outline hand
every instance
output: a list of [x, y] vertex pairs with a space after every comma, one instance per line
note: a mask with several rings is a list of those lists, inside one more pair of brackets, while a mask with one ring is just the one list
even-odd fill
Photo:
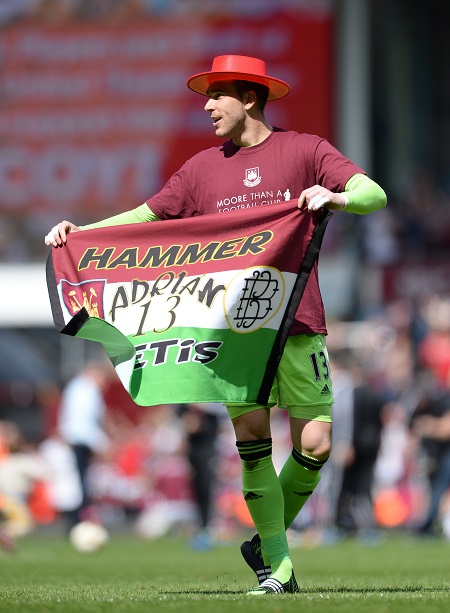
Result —
[[348, 199], [343, 193], [334, 193], [323, 187], [315, 184], [314, 186], [303, 191], [300, 196], [298, 202], [298, 207], [302, 208], [305, 203], [309, 211], [317, 211], [323, 207], [327, 208], [329, 210], [342, 210], [348, 205]]
[[57, 225], [53, 227], [50, 231], [45, 237], [45, 244], [48, 246], [52, 245], [54, 247], [63, 246], [66, 242], [67, 238], [67, 234], [71, 232], [75, 232], [80, 231], [79, 227], [70, 222], [65, 220], [61, 222]]

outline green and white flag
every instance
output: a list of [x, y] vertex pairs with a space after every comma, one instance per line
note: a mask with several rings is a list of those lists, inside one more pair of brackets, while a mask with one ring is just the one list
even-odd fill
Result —
[[122, 382], [135, 402], [142, 406], [198, 402], [266, 402], [288, 334], [310, 272], [317, 257], [330, 213], [313, 214], [298, 209], [296, 200], [234, 213], [102, 228], [70, 234], [65, 247], [52, 249], [47, 262], [47, 280], [55, 327], [62, 333], [102, 343]]

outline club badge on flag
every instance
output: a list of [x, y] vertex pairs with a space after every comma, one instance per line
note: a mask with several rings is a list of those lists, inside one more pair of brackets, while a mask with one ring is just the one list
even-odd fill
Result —
[[198, 402], [266, 402], [288, 334], [310, 272], [317, 257], [330, 213], [326, 211], [314, 214], [298, 209], [296, 200], [221, 216], [211, 215], [186, 219], [108, 227], [69, 234], [65, 248], [52, 249], [47, 261], [47, 282], [55, 327], [62, 333], [100, 342], [111, 360], [123, 384], [137, 404], [144, 406]]
[[91, 280], [75, 284], [65, 280], [61, 280], [61, 294], [67, 311], [73, 315], [77, 315], [84, 307], [90, 316], [96, 317], [104, 319], [103, 300], [103, 293], [106, 280]]

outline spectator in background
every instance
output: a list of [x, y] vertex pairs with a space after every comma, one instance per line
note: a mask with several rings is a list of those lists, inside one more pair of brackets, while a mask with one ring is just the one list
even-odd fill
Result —
[[427, 390], [413, 415], [411, 421], [411, 430], [418, 439], [425, 457], [427, 475], [429, 480], [430, 496], [425, 516], [417, 529], [418, 534], [430, 535], [434, 533], [435, 523], [439, 515], [441, 503], [450, 485], [450, 389], [433, 386]]
[[48, 489], [49, 499], [55, 512], [65, 517], [69, 514], [73, 513], [79, 508], [83, 501], [83, 494], [76, 460], [70, 445], [55, 433], [51, 436], [47, 437], [39, 446], [39, 453], [47, 464], [49, 472]]
[[25, 15], [29, 19], [56, 24], [64, 23], [71, 19], [76, 13], [79, 2], [79, 0], [28, 0], [28, 6]]
[[213, 511], [213, 489], [216, 478], [217, 453], [216, 442], [218, 433], [220, 414], [226, 415], [224, 405], [211, 404], [191, 404], [181, 405], [179, 413], [185, 428], [187, 444], [187, 456], [191, 470], [191, 483], [198, 514], [198, 525], [199, 529], [192, 540], [192, 546], [196, 549], [209, 549], [214, 543], [209, 529]]
[[430, 370], [441, 385], [448, 386], [450, 382], [450, 296], [444, 296], [432, 295], [423, 307], [422, 313], [424, 318], [425, 323], [428, 329], [421, 340], [418, 345], [418, 358], [420, 366]]
[[351, 441], [347, 448], [341, 450], [340, 460], [343, 466], [342, 484], [337, 505], [336, 520], [336, 525], [347, 534], [355, 534], [365, 540], [372, 539], [375, 533], [374, 505], [372, 495], [372, 490], [374, 482], [374, 471], [380, 445], [382, 428], [382, 422], [381, 417], [385, 399], [375, 391], [367, 380], [365, 373], [359, 365], [353, 364], [350, 371], [353, 380]]
[[389, 401], [384, 405], [381, 416], [382, 428], [380, 446], [375, 466], [374, 478], [375, 482], [375, 511], [378, 524], [384, 527], [394, 527], [404, 524], [409, 521], [415, 510], [415, 499], [419, 497], [414, 495], [417, 485], [415, 455], [408, 427], [409, 419], [407, 409], [401, 401]]
[[87, 480], [87, 475], [89, 467], [94, 455], [106, 451], [108, 444], [108, 438], [105, 431], [106, 409], [103, 393], [109, 379], [112, 367], [102, 362], [88, 362], [81, 372], [70, 381], [63, 391], [60, 402], [58, 424], [59, 435], [72, 447], [75, 457], [81, 483], [83, 496], [81, 504], [75, 509], [67, 513], [69, 524], [69, 529], [85, 518], [89, 502], [89, 494]]
[[48, 477], [48, 470], [42, 458], [28, 448], [26, 442], [23, 438], [19, 429], [13, 422], [0, 422], [0, 445], [2, 452], [0, 459], [0, 546], [6, 550], [10, 551], [14, 549], [16, 539], [28, 534], [34, 529], [34, 521], [28, 505], [34, 487], [37, 483], [45, 481]]

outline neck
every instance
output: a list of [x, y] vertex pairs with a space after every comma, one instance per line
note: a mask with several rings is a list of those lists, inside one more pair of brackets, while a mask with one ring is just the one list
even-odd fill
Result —
[[233, 137], [233, 141], [236, 146], [241, 147], [249, 147], [257, 145], [266, 140], [273, 130], [273, 128], [266, 121], [259, 123], [259, 125], [249, 127], [249, 129], [244, 130], [243, 133], [236, 137]]

